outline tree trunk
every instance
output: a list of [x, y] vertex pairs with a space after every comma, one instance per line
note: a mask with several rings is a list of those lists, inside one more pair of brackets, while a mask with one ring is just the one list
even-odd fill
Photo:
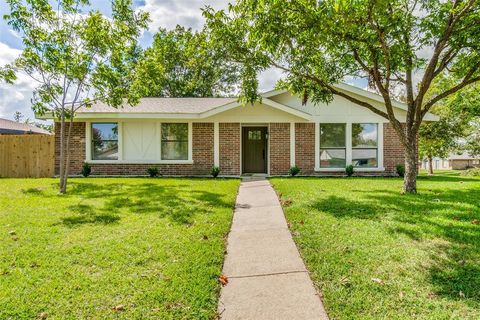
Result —
[[65, 157], [65, 116], [63, 108], [61, 111], [60, 122], [60, 154], [59, 173], [60, 177], [59, 190], [60, 193], [65, 193], [63, 190], [64, 181]]
[[433, 174], [433, 158], [432, 156], [428, 156], [428, 174], [429, 176], [433, 176], [434, 172]]
[[67, 189], [67, 184], [69, 171], [70, 163], [70, 148], [72, 132], [73, 122], [73, 117], [70, 118], [68, 132], [66, 139], [65, 158], [66, 156], [63, 183], [61, 186], [61, 193], [66, 193]]
[[405, 172], [403, 190], [406, 193], [417, 193], [417, 188], [416, 183], [418, 171], [418, 163], [417, 146], [416, 148], [417, 143], [416, 138], [411, 139], [407, 139], [411, 141], [405, 151]]

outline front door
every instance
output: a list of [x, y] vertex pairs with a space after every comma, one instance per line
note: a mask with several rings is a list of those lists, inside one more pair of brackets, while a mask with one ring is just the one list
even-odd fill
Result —
[[242, 132], [242, 161], [243, 173], [267, 173], [267, 127], [243, 127]]

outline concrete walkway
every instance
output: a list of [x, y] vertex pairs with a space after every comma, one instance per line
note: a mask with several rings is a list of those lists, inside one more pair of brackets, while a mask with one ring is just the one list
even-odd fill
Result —
[[227, 253], [223, 273], [228, 279], [228, 284], [222, 288], [218, 309], [221, 319], [277, 319], [328, 319], [322, 304], [291, 236], [281, 207], [276, 194], [269, 182], [263, 179], [256, 181], [243, 181], [237, 198], [232, 227], [228, 239]]

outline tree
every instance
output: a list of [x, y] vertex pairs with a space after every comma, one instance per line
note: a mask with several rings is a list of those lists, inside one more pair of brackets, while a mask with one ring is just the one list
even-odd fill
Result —
[[[425, 0], [348, 0], [336, 1], [290, 0], [286, 1], [274, 0], [240, 0], [226, 10], [215, 11], [208, 6], [204, 11], [211, 36], [224, 47], [232, 60], [242, 64], [242, 99], [249, 103], [259, 98], [257, 74], [272, 66], [284, 71], [286, 77], [277, 85], [303, 97], [303, 101], [330, 102], [334, 95], [342, 97], [389, 120], [405, 149], [405, 165], [404, 192], [416, 193], [417, 160], [417, 138], [423, 118], [436, 103], [467, 86], [480, 80], [480, 0], [455, 1]], [[336, 89], [333, 84], [341, 81], [347, 76], [366, 77], [383, 99], [385, 108], [379, 108], [355, 96]], [[424, 98], [434, 79], [447, 73], [457, 82], [429, 100]], [[407, 113], [404, 125], [394, 114], [393, 101], [396, 90], [404, 90], [406, 97]], [[421, 52], [432, 51], [428, 58], [422, 57]]]
[[16, 111], [13, 116], [15, 122], [21, 122], [24, 117], [24, 116], [21, 112], [17, 111]]
[[136, 72], [136, 83], [143, 96], [168, 97], [201, 97], [224, 96], [232, 93], [238, 78], [238, 66], [224, 59], [224, 50], [210, 42], [205, 31], [195, 32], [178, 25], [174, 30], [161, 29], [155, 34], [152, 46], [146, 50], [138, 64]]
[[[470, 87], [449, 96], [441, 101], [432, 108], [432, 112], [440, 116], [440, 120], [437, 122], [422, 123], [419, 132], [419, 151], [421, 158], [426, 158], [428, 161], [428, 167], [429, 175], [433, 175], [433, 157], [446, 158], [452, 152], [456, 152], [469, 147], [469, 142], [476, 132], [475, 123], [476, 117], [480, 116], [480, 105], [478, 98], [480, 86], [470, 86]], [[447, 87], [451, 86], [451, 80], [443, 76], [433, 83], [427, 95], [428, 97], [436, 95], [443, 91]]]
[[124, 99], [132, 105], [138, 102], [139, 96], [131, 88], [132, 79], [131, 75], [134, 64], [139, 54], [137, 39], [142, 29], [146, 28], [148, 17], [145, 13], [133, 11], [130, 0], [112, 0], [112, 18], [104, 16], [98, 11], [83, 12], [82, 9], [88, 5], [88, 0], [57, 0], [54, 5], [49, 0], [7, 0], [11, 12], [3, 17], [13, 29], [20, 33], [25, 47], [19, 57], [11, 64], [0, 69], [0, 75], [8, 82], [12, 82], [16, 72], [23, 72], [35, 80], [38, 84], [33, 93], [32, 108], [38, 114], [52, 113], [60, 125], [60, 193], [66, 193], [72, 128], [76, 110], [83, 107], [90, 107], [92, 103], [100, 100], [114, 107], [124, 104]]

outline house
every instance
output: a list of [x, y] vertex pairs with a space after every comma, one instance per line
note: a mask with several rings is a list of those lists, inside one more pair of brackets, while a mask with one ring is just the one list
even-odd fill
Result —
[[41, 134], [48, 135], [53, 134], [48, 131], [44, 129], [29, 124], [16, 122], [11, 120], [0, 118], [0, 135], [12, 135], [35, 134]]
[[464, 152], [462, 153], [454, 153], [450, 154], [449, 159], [449, 161], [451, 169], [456, 170], [461, 170], [471, 168], [480, 168], [480, 156], [471, 156], [468, 152]]
[[[434, 157], [432, 164], [434, 170], [462, 170], [470, 168], [480, 168], [480, 156], [472, 156], [467, 152], [462, 152], [460, 153], [451, 153], [447, 158], [443, 158]], [[422, 169], [428, 169], [428, 160], [425, 158], [422, 162]]]
[[[145, 98], [135, 107], [126, 106], [117, 109], [98, 103], [89, 108], [79, 109], [74, 125], [70, 167], [73, 173], [79, 173], [84, 160], [92, 165], [92, 175], [144, 175], [148, 167], [157, 167], [162, 175], [208, 175], [214, 165], [220, 167], [222, 176], [236, 176], [247, 174], [286, 175], [291, 166], [298, 165], [303, 175], [343, 174], [347, 165], [354, 164], [357, 174], [370, 175], [395, 175], [395, 165], [404, 163], [404, 150], [394, 130], [387, 120], [366, 109], [338, 96], [329, 104], [302, 104], [302, 100], [286, 91], [276, 90], [262, 94], [262, 101], [251, 105], [242, 105], [234, 98]], [[338, 84], [337, 88], [384, 110], [383, 100], [379, 95], [345, 84]], [[401, 121], [405, 121], [406, 105], [394, 101], [395, 116]], [[59, 155], [59, 126], [56, 125], [56, 164], [58, 173]], [[426, 120], [436, 121], [436, 116], [427, 113]]]

